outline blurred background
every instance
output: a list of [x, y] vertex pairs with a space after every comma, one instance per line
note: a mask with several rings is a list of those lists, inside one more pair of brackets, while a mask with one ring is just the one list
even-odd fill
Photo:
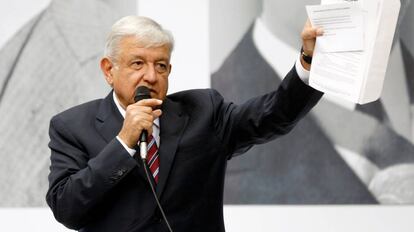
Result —
[[[306, 19], [305, 5], [320, 3], [314, 0], [291, 2], [271, 0], [196, 0], [38, 0], [34, 1], [16, 0], [12, 1], [0, 0], [0, 129], [0, 228], [12, 231], [67, 231], [54, 220], [44, 200], [47, 189], [47, 175], [49, 170], [48, 123], [53, 115], [75, 105], [105, 96], [109, 90], [99, 68], [106, 35], [114, 22], [124, 15], [137, 14], [151, 17], [174, 33], [176, 44], [172, 59], [173, 70], [170, 76], [170, 93], [191, 88], [217, 88], [229, 100], [239, 103], [251, 97], [274, 89], [286, 73], [293, 65], [300, 49], [299, 34]], [[288, 136], [280, 141], [252, 149], [248, 155], [233, 158], [229, 163], [225, 193], [226, 227], [228, 231], [248, 231], [262, 225], [259, 231], [287, 230], [292, 231], [333, 231], [346, 231], [359, 229], [381, 231], [411, 231], [414, 225], [408, 217], [414, 210], [411, 205], [414, 200], [413, 147], [414, 53], [414, 4], [403, 0], [399, 26], [390, 60], [383, 100], [368, 109], [360, 109], [336, 99], [327, 99]], [[405, 206], [375, 206], [378, 204], [405, 204]], [[26, 224], [19, 223], [22, 217], [28, 220]], [[380, 117], [371, 112], [381, 112]], [[297, 227], [291, 224], [301, 222]]]

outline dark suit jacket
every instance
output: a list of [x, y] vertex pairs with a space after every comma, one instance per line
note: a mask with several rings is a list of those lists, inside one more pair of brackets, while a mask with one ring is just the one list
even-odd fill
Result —
[[[162, 107], [163, 113], [160, 119], [160, 170], [157, 194], [174, 231], [224, 231], [222, 200], [224, 180], [227, 161], [233, 153], [245, 151], [254, 144], [266, 142], [288, 132], [298, 121], [320, 98], [322, 94], [305, 85], [298, 77], [296, 71], [292, 70], [279, 89], [238, 106], [227, 102], [214, 90], [197, 90], [181, 92], [168, 96]], [[50, 126], [51, 169], [49, 177], [50, 187], [47, 194], [47, 201], [57, 219], [67, 227], [87, 231], [165, 231], [166, 227], [162, 221], [142, 170], [142, 165], [130, 156], [115, 137], [121, 128], [123, 119], [113, 102], [112, 93], [103, 100], [97, 100], [70, 109], [52, 118]]]
[[[236, 157], [229, 163], [224, 193], [224, 204], [332, 204], [355, 203], [378, 203], [366, 187], [347, 165], [335, 149], [333, 144], [319, 125], [314, 115], [309, 114], [286, 136], [266, 144], [254, 147], [247, 154], [240, 157]], [[257, 51], [252, 39], [252, 29], [251, 27], [242, 40], [225, 61], [218, 71], [212, 75], [212, 87], [220, 91], [225, 99], [236, 102], [242, 102], [249, 98], [266, 92], [278, 87], [281, 80], [270, 66]]]

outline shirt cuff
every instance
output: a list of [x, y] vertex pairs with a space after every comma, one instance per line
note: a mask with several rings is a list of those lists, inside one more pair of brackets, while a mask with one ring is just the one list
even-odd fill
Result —
[[304, 83], [308, 85], [309, 84], [309, 80], [310, 72], [305, 69], [302, 65], [300, 60], [301, 58], [300, 54], [295, 64], [295, 68], [299, 77]]
[[136, 151], [135, 149], [132, 149], [127, 146], [117, 135], [116, 137], [117, 139], [122, 145], [131, 156], [135, 155]]

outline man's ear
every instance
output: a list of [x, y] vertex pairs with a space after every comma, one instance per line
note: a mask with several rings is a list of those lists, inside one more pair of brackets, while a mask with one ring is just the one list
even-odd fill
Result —
[[172, 65], [170, 63], [169, 65], [169, 74], [170, 74], [172, 69]]
[[113, 85], [113, 76], [112, 71], [114, 67], [114, 64], [108, 59], [110, 58], [105, 57], [101, 59], [100, 66], [102, 71], [105, 76], [105, 78], [108, 84], [112, 87]]

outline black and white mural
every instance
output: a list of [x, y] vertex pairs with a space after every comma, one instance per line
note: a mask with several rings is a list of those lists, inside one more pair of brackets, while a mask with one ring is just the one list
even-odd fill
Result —
[[[225, 188], [224, 202], [229, 204], [414, 204], [414, 36], [414, 3], [409, 0], [401, 0], [401, 9], [398, 27], [389, 63], [382, 97], [378, 101], [364, 105], [354, 105], [325, 95], [319, 105], [287, 135], [268, 144], [256, 146], [245, 154], [232, 159], [228, 164]], [[242, 1], [255, 4], [251, 11], [250, 22], [243, 35], [238, 28], [240, 38], [225, 56], [222, 51], [213, 50], [216, 46], [212, 43], [211, 60], [212, 64], [211, 86], [219, 90], [227, 99], [240, 104], [253, 96], [260, 95], [277, 88], [285, 74], [292, 68], [299, 55], [300, 47], [300, 33], [306, 19], [305, 5], [321, 3], [316, 0], [281, 1], [264, 0], [260, 1]], [[232, 25], [226, 28], [227, 22], [217, 28], [210, 24], [211, 31], [225, 31], [232, 34]], [[227, 17], [220, 15], [215, 15], [213, 10], [211, 20], [217, 22], [219, 18], [246, 21], [243, 17]], [[219, 8], [220, 1], [213, 2], [213, 9]], [[226, 34], [212, 34], [217, 37], [222, 36], [225, 41]], [[233, 6], [233, 11], [237, 11], [237, 6]], [[213, 41], [222, 41], [217, 38]]]
[[[243, 155], [235, 157], [229, 161], [225, 187], [224, 204], [414, 204], [414, 1], [403, 0], [399, 25], [390, 59], [382, 98], [378, 101], [367, 105], [360, 106], [327, 97], [288, 135], [268, 144], [255, 147]], [[124, 15], [135, 14], [141, 7], [136, 0], [42, 0], [45, 6], [34, 13], [6, 41], [0, 40], [0, 207], [46, 207], [44, 199], [47, 188], [47, 175], [49, 171], [48, 127], [51, 116], [74, 105], [105, 96], [109, 91], [98, 66], [102, 55], [106, 35], [114, 21]], [[149, 4], [157, 14], [146, 15], [176, 26], [164, 25], [175, 34], [181, 30], [185, 36], [177, 39], [173, 59], [184, 60], [181, 64], [172, 61], [173, 71], [170, 82], [174, 91], [192, 87], [203, 88], [210, 86], [219, 90], [227, 100], [240, 103], [251, 97], [265, 93], [276, 88], [284, 76], [293, 66], [299, 55], [301, 30], [306, 19], [305, 4], [319, 4], [319, 0], [280, 1], [276, 0], [221, 0], [201, 1], [198, 12], [205, 12], [195, 20], [179, 17], [181, 13], [172, 10], [175, 3], [142, 0], [144, 11]], [[193, 6], [181, 7], [182, 11], [191, 11]], [[31, 4], [20, 1], [23, 10]], [[1, 24], [1, 34], [8, 25]], [[178, 54], [182, 50], [190, 51], [185, 55]], [[7, 2], [0, 5], [7, 10]]]
[[[47, 146], [49, 140], [48, 133], [49, 120], [51, 116], [72, 106], [97, 98], [105, 96], [109, 89], [105, 84], [99, 68], [99, 61], [102, 56], [106, 35], [113, 23], [121, 16], [128, 13], [135, 13], [135, 1], [125, 1], [121, 4], [112, 0], [51, 0], [44, 8], [40, 10], [10, 37], [0, 49], [0, 131], [0, 207], [33, 207], [46, 206], [45, 197], [48, 185], [47, 178], [50, 162], [50, 151]], [[17, 10], [24, 11], [27, 5], [21, 0]]]

